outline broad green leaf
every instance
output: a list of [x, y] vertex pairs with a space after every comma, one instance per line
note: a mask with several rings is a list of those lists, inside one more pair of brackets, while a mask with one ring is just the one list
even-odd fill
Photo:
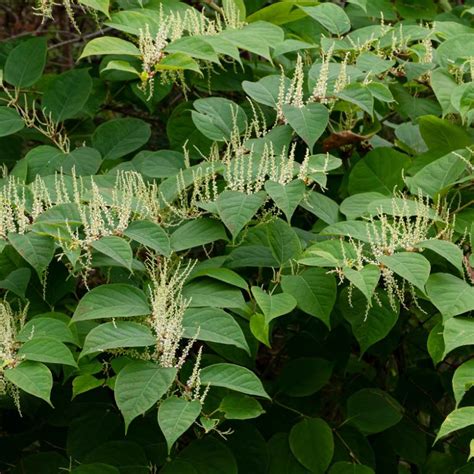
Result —
[[431, 301], [442, 314], [445, 319], [461, 314], [465, 313], [474, 309], [474, 287], [469, 284], [465, 281], [453, 275], [445, 273], [435, 273], [430, 276], [426, 285], [426, 292]]
[[279, 389], [285, 394], [291, 397], [306, 397], [311, 395], [323, 388], [329, 381], [332, 374], [333, 366], [333, 362], [317, 357], [298, 357], [290, 360], [282, 369], [278, 382]]
[[456, 62], [462, 63], [464, 62], [474, 55], [474, 35], [471, 31], [471, 33], [456, 35], [441, 43], [436, 50], [435, 57], [439, 65], [443, 67], [447, 67]]
[[191, 339], [195, 337], [197, 340], [213, 342], [232, 345], [242, 349], [249, 353], [250, 351], [247, 342], [240, 326], [230, 314], [218, 308], [190, 308], [186, 310], [183, 319], [183, 326], [184, 332], [182, 336]]
[[31, 270], [28, 268], [19, 268], [14, 270], [9, 274], [2, 280], [0, 280], [0, 288], [5, 289], [12, 292], [18, 296], [24, 298], [31, 276]]
[[32, 395], [42, 399], [51, 405], [50, 396], [53, 384], [52, 374], [48, 368], [43, 363], [31, 361], [24, 361], [15, 367], [4, 371], [4, 378], [22, 390]]
[[418, 243], [416, 247], [423, 249], [428, 249], [436, 253], [447, 260], [450, 263], [462, 274], [463, 270], [463, 253], [460, 247], [453, 243], [449, 241], [436, 239], [432, 239], [428, 240], [425, 240]]
[[350, 19], [345, 12], [340, 6], [330, 3], [323, 3], [316, 6], [300, 7], [302, 10], [322, 25], [331, 33], [340, 36], [340, 35], [349, 31], [351, 27]]
[[135, 221], [130, 224], [124, 232], [124, 235], [145, 246], [150, 248], [159, 254], [169, 257], [171, 253], [170, 238], [164, 229], [156, 223], [145, 220]]
[[312, 473], [317, 474], [323, 474], [329, 466], [333, 456], [334, 450], [334, 441], [332, 431], [328, 424], [323, 420], [319, 418], [307, 418], [299, 422], [293, 426], [290, 432], [289, 439], [290, 449], [299, 462]]
[[427, 342], [427, 349], [430, 356], [435, 366], [442, 361], [444, 357], [445, 347], [443, 335], [443, 325], [441, 321], [432, 328], [429, 334]]
[[14, 86], [22, 88], [30, 87], [38, 81], [41, 77], [46, 63], [47, 47], [46, 36], [32, 38], [21, 42], [13, 49], [7, 57], [4, 67], [3, 76], [5, 81]]
[[302, 200], [304, 196], [306, 189], [303, 181], [296, 179], [285, 185], [271, 180], [265, 182], [265, 189], [268, 194], [275, 203], [277, 207], [283, 211], [288, 222], [290, 222], [293, 215], [296, 209]]
[[174, 53], [182, 53], [194, 58], [215, 63], [219, 63], [218, 56], [210, 44], [206, 41], [205, 37], [193, 36], [184, 36], [172, 42], [165, 48], [165, 52]]
[[250, 395], [259, 396], [266, 398], [270, 398], [266, 392], [261, 382], [255, 374], [247, 368], [227, 363], [219, 363], [205, 367], [201, 369], [200, 378], [202, 386], [210, 385], [211, 386], [222, 387], [242, 393]]
[[224, 224], [232, 234], [234, 240], [240, 232], [265, 202], [266, 196], [266, 192], [259, 192], [255, 194], [247, 194], [242, 192], [226, 190], [220, 194], [216, 201], [218, 214]]
[[277, 109], [278, 105], [278, 97], [282, 80], [286, 91], [290, 83], [289, 79], [283, 78], [279, 75], [271, 75], [261, 78], [258, 82], [242, 81], [242, 87], [247, 95], [257, 102], [270, 107]]
[[116, 236], [105, 236], [94, 242], [91, 245], [94, 249], [103, 254], [108, 256], [120, 265], [130, 270], [131, 271], [133, 256], [130, 244], [123, 238]]
[[72, 399], [81, 394], [100, 387], [104, 385], [104, 380], [98, 379], [90, 374], [83, 374], [85, 375], [80, 375], [76, 377], [72, 380]]
[[379, 281], [380, 277], [380, 270], [377, 266], [372, 264], [368, 264], [359, 270], [355, 270], [347, 267], [343, 269], [344, 275], [358, 290], [362, 292], [368, 301], [371, 302], [372, 296]]
[[366, 352], [369, 347], [386, 337], [397, 321], [399, 311], [394, 311], [385, 293], [380, 291], [377, 295], [380, 305], [375, 300], [370, 307], [365, 295], [357, 290], [353, 291], [351, 298], [349, 299], [348, 289], [344, 289], [340, 294], [338, 304], [343, 316], [350, 324], [354, 335], [360, 347], [361, 356]]
[[310, 103], [302, 107], [291, 105], [283, 105], [283, 112], [289, 124], [295, 131], [305, 142], [311, 150], [312, 150], [316, 142], [324, 132], [329, 122], [329, 113], [327, 109], [324, 105], [317, 103]]
[[377, 200], [384, 198], [384, 195], [378, 192], [364, 192], [355, 194], [344, 199], [340, 205], [340, 212], [344, 214], [349, 220], [354, 219], [368, 214], [368, 208], [371, 203]]
[[4, 106], [0, 106], [0, 137], [11, 135], [23, 129], [25, 125], [23, 120], [15, 109]]
[[218, 268], [206, 268], [199, 270], [200, 269], [193, 271], [189, 279], [194, 279], [199, 277], [206, 276], [240, 288], [244, 290], [248, 290], [248, 285], [245, 279], [232, 270], [225, 268], [220, 267]]
[[412, 177], [407, 177], [406, 182], [412, 194], [423, 193], [433, 197], [442, 192], [454, 184], [467, 168], [466, 160], [469, 159], [470, 153], [465, 150], [458, 150], [450, 153], [428, 164], [419, 171]]
[[444, 322], [444, 329], [443, 333], [444, 345], [445, 345], [443, 358], [453, 350], [461, 347], [474, 344], [474, 319], [458, 317], [459, 318], [453, 317]]
[[171, 245], [174, 251], [179, 251], [186, 250], [195, 247], [205, 245], [218, 240], [227, 240], [227, 235], [224, 226], [217, 220], [209, 218], [202, 218], [189, 221], [178, 227], [171, 235]]
[[334, 224], [340, 220], [339, 207], [335, 201], [324, 195], [315, 191], [311, 191], [305, 198], [303, 202], [301, 202], [301, 207], [302, 207], [318, 217], [327, 224]]
[[242, 108], [230, 100], [218, 97], [210, 97], [212, 98], [200, 99], [195, 100], [193, 105], [196, 110], [192, 112], [192, 120], [199, 131], [208, 138], [214, 141], [223, 141], [230, 140], [233, 132], [236, 128], [240, 133], [244, 130], [247, 122], [247, 118], [245, 113]]
[[280, 219], [275, 219], [265, 226], [266, 229], [269, 246], [275, 259], [282, 265], [295, 258], [301, 253], [301, 244], [298, 236], [296, 233], [288, 223]]
[[347, 403], [347, 411], [348, 421], [359, 429], [364, 434], [372, 434], [381, 432], [397, 424], [403, 418], [403, 407], [393, 398], [387, 392], [374, 388], [364, 388], [350, 396]]
[[268, 347], [271, 347], [269, 336], [269, 325], [265, 321], [265, 315], [258, 313], [256, 313], [251, 316], [250, 321], [249, 327], [252, 334], [256, 339], [264, 344]]
[[140, 57], [140, 50], [132, 43], [128, 41], [119, 38], [107, 36], [93, 39], [87, 43], [79, 59], [95, 55], [123, 55]]
[[189, 307], [205, 307], [228, 308], [241, 308], [245, 306], [245, 302], [240, 289], [234, 287], [221, 282], [207, 278], [203, 278], [191, 282], [186, 285], [183, 290], [183, 295], [186, 299], [190, 299]]
[[268, 462], [268, 474], [307, 474], [310, 472], [300, 464], [291, 451], [287, 433], [279, 432], [272, 436], [268, 442], [269, 461]]
[[76, 367], [77, 365], [70, 351], [66, 345], [55, 338], [44, 336], [38, 336], [24, 343], [18, 351], [18, 355], [28, 360], [47, 363], [64, 364]]
[[156, 70], [169, 71], [189, 70], [201, 73], [201, 70], [197, 62], [188, 55], [183, 53], [176, 52], [168, 55], [163, 58], [156, 66]]
[[346, 86], [342, 91], [337, 94], [337, 97], [343, 100], [354, 104], [367, 113], [371, 116], [373, 116], [374, 101], [374, 97], [370, 89], [366, 86], [360, 83], [353, 83]]
[[374, 229], [380, 232], [381, 226], [380, 221], [370, 222], [359, 220], [348, 220], [346, 221], [341, 221], [324, 228], [320, 233], [324, 235], [335, 235], [337, 236], [342, 235], [365, 242], [371, 242], [372, 238], [371, 237], [374, 233]]
[[398, 252], [388, 256], [383, 256], [379, 258], [380, 262], [390, 269], [392, 271], [425, 293], [425, 285], [429, 276], [431, 268], [429, 261], [420, 254], [412, 252]]
[[42, 105], [55, 121], [60, 122], [73, 117], [82, 110], [88, 99], [92, 88], [92, 80], [87, 69], [73, 69], [55, 77], [49, 84], [43, 96]]
[[419, 126], [420, 132], [426, 144], [430, 150], [436, 150], [436, 149], [448, 151], [461, 149], [472, 144], [472, 140], [469, 134], [461, 127], [456, 125], [448, 120], [439, 118], [433, 115], [427, 115], [419, 119]]
[[328, 274], [325, 269], [317, 268], [311, 268], [298, 275], [283, 275], [281, 283], [283, 289], [285, 293], [293, 296], [297, 302], [298, 308], [307, 313], [318, 318], [330, 329], [330, 315], [336, 300], [337, 288], [336, 280], [334, 275]]
[[85, 6], [93, 9], [99, 11], [109, 17], [109, 6], [110, 0], [79, 0], [79, 4], [80, 3]]
[[177, 370], [174, 368], [164, 368], [152, 362], [140, 360], [132, 362], [124, 367], [117, 376], [114, 390], [116, 403], [124, 418], [126, 432], [130, 424], [136, 417], [143, 414], [161, 399], [169, 389], [175, 379]]
[[106, 319], [149, 315], [150, 309], [146, 297], [142, 290], [131, 285], [116, 283], [99, 286], [86, 293], [77, 306], [72, 319], [73, 322], [106, 318]]
[[266, 324], [269, 324], [273, 319], [289, 313], [296, 307], [297, 301], [290, 293], [269, 294], [267, 293], [259, 287], [253, 286], [251, 289], [252, 294], [265, 317]]
[[448, 415], [442, 424], [437, 434], [435, 441], [435, 443], [439, 440], [449, 435], [458, 430], [465, 428], [474, 424], [474, 407], [470, 406], [456, 409]]
[[180, 436], [190, 428], [201, 412], [201, 403], [197, 400], [188, 400], [173, 396], [160, 403], [158, 411], [158, 423], [167, 443], [169, 454], [173, 445]]
[[59, 319], [48, 317], [35, 317], [35, 318], [27, 322], [20, 331], [17, 336], [17, 340], [21, 342], [25, 342], [33, 338], [40, 337], [48, 337], [63, 343], [75, 343], [76, 341], [71, 331], [65, 322]]
[[474, 386], [474, 359], [470, 359], [462, 364], [455, 370], [452, 381], [454, 396], [456, 402], [456, 406], [458, 406], [466, 392], [468, 392], [470, 388]]
[[264, 411], [260, 403], [255, 399], [249, 396], [238, 393], [228, 393], [222, 400], [219, 406], [219, 411], [223, 412], [226, 419], [232, 419], [243, 420], [256, 418], [265, 412]]
[[8, 240], [14, 248], [36, 271], [40, 279], [53, 258], [55, 250], [55, 245], [54, 240], [50, 237], [30, 232], [26, 234], [20, 234], [8, 233]]
[[133, 347], [144, 347], [156, 344], [156, 337], [154, 337], [148, 327], [138, 323], [126, 321], [117, 321], [102, 324], [92, 329], [86, 336], [80, 358], [91, 353], [105, 351], [111, 349]]
[[150, 126], [142, 120], [135, 118], [118, 118], [103, 123], [96, 129], [92, 137], [92, 142], [94, 147], [101, 152], [103, 159], [108, 159], [113, 160], [124, 156], [136, 150], [149, 141], [151, 133]]
[[409, 158], [405, 155], [389, 148], [376, 148], [370, 152], [353, 167], [349, 177], [349, 182], [348, 187], [350, 194], [355, 194], [369, 191], [381, 193], [385, 195], [391, 195], [395, 187], [401, 190], [404, 186], [402, 174], [404, 169], [407, 169], [409, 164]]

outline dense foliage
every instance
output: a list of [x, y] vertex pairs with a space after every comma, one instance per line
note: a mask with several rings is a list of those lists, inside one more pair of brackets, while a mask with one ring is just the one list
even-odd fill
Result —
[[0, 160], [3, 168], [0, 191], [0, 471], [32, 474], [53, 473], [274, 474], [473, 473], [474, 467], [474, 335], [473, 239], [474, 3], [425, 0], [351, 0], [344, 2], [237, 0], [182, 2], [175, 0], [40, 0], [36, 3], [3, 0], [2, 28], [10, 37], [0, 45]]

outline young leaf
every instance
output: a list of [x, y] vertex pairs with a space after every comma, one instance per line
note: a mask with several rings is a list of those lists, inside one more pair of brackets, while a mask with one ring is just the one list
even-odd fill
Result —
[[310, 472], [318, 474], [326, 471], [332, 459], [334, 451], [334, 441], [332, 431], [328, 424], [323, 420], [319, 418], [308, 418], [301, 421], [294, 425], [290, 432], [289, 439], [290, 448], [293, 454], [303, 466], [307, 468]]
[[173, 445], [180, 436], [189, 429], [201, 412], [201, 403], [197, 400], [188, 400], [172, 396], [160, 403], [158, 411], [158, 423], [166, 440], [169, 454]]
[[325, 130], [329, 122], [329, 113], [327, 109], [324, 105], [317, 103], [310, 103], [302, 107], [287, 104], [283, 106], [283, 112], [289, 124], [295, 131], [305, 142], [311, 150], [312, 150], [316, 142]]
[[174, 380], [177, 372], [175, 368], [164, 368], [152, 362], [140, 360], [132, 362], [124, 367], [117, 376], [114, 390], [116, 403], [124, 418], [125, 422], [125, 430], [127, 431], [130, 424], [136, 417], [144, 413], [160, 400], [170, 387]]
[[154, 337], [148, 327], [138, 323], [126, 321], [117, 321], [102, 324], [92, 329], [86, 336], [80, 358], [88, 354], [105, 351], [111, 349], [133, 347], [144, 347], [156, 344], [156, 337]]
[[425, 285], [429, 276], [431, 268], [429, 261], [420, 254], [412, 252], [398, 252], [391, 255], [380, 257], [380, 262], [383, 264], [395, 273], [419, 289], [423, 292], [425, 291]]
[[287, 293], [273, 294], [269, 294], [267, 293], [259, 287], [254, 286], [251, 288], [252, 294], [265, 317], [265, 323], [268, 325], [273, 319], [289, 313], [296, 307], [297, 302], [294, 297]]
[[32, 395], [45, 400], [51, 407], [50, 394], [52, 389], [53, 383], [52, 375], [47, 366], [39, 362], [29, 361], [24, 361], [15, 367], [4, 371], [4, 375], [7, 380], [22, 390]]
[[102, 285], [93, 289], [89, 292], [80, 300], [72, 319], [73, 322], [106, 318], [117, 318], [137, 316], [143, 316], [150, 313], [150, 308], [145, 295], [142, 290], [130, 285], [115, 283], [114, 284]]
[[254, 373], [247, 368], [227, 363], [218, 363], [203, 368], [200, 373], [201, 385], [204, 386], [208, 385], [227, 388], [239, 392], [250, 395], [259, 396], [266, 398], [270, 398], [263, 387], [262, 383]]

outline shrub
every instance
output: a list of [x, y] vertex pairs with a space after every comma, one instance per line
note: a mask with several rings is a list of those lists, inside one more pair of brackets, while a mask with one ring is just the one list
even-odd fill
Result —
[[[0, 184], [0, 392], [2, 429], [1, 472], [146, 473], [180, 474], [381, 473], [472, 473], [474, 452], [473, 275], [473, 191], [474, 6], [431, 1], [265, 2], [261, 0], [207, 0], [201, 4], [157, 0], [41, 0], [36, 4], [5, 2], [4, 28], [12, 37], [0, 45], [1, 90], [0, 123], [2, 177]], [[14, 18], [21, 13], [30, 23], [19, 33]]]

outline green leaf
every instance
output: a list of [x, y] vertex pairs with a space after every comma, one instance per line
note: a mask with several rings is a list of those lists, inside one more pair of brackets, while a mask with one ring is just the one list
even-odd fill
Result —
[[317, 474], [323, 474], [329, 466], [333, 456], [334, 450], [334, 441], [332, 431], [328, 424], [323, 420], [319, 418], [307, 418], [299, 422], [292, 427], [289, 437], [289, 442], [291, 451], [298, 461], [312, 473]]
[[234, 240], [240, 232], [265, 202], [266, 192], [259, 192], [255, 194], [247, 194], [242, 192], [226, 190], [220, 194], [216, 201], [218, 214], [224, 224], [232, 234]]
[[155, 251], [159, 254], [168, 257], [170, 256], [171, 252], [170, 238], [164, 229], [156, 223], [145, 220], [131, 222], [124, 232], [124, 235], [149, 248]]
[[419, 171], [412, 177], [407, 177], [406, 182], [413, 195], [421, 192], [435, 198], [437, 193], [441, 193], [453, 185], [466, 169], [470, 154], [467, 150], [459, 150], [450, 153], [428, 164]]
[[388, 256], [383, 256], [379, 258], [380, 262], [390, 269], [392, 271], [425, 293], [425, 285], [430, 274], [431, 266], [428, 260], [420, 254], [412, 252], [398, 252]]
[[461, 149], [472, 144], [472, 141], [469, 134], [461, 127], [454, 124], [448, 120], [445, 120], [432, 115], [427, 115], [419, 119], [419, 126], [420, 132], [425, 142], [430, 150], [443, 150], [448, 151]]
[[151, 133], [150, 125], [142, 120], [135, 118], [119, 118], [102, 123], [95, 131], [92, 137], [93, 147], [100, 151], [104, 160], [107, 159], [114, 160], [124, 156], [136, 150], [149, 141]]
[[252, 334], [256, 339], [264, 344], [268, 347], [272, 347], [269, 340], [269, 325], [265, 321], [265, 315], [258, 313], [256, 313], [251, 316], [250, 321], [249, 327]]
[[253, 286], [251, 289], [252, 294], [265, 317], [265, 323], [268, 324], [274, 319], [281, 316], [289, 313], [296, 307], [297, 301], [292, 295], [287, 293], [273, 294], [269, 294], [267, 293], [259, 287]]
[[240, 326], [231, 315], [218, 308], [190, 308], [186, 310], [183, 319], [183, 337], [191, 339], [195, 337], [197, 340], [213, 342], [232, 345], [242, 349], [250, 354], [250, 350], [244, 335]]
[[291, 451], [288, 438], [288, 434], [280, 432], [272, 436], [268, 443], [268, 451], [269, 455], [268, 466], [268, 474], [307, 474], [310, 472], [300, 464]]
[[52, 389], [53, 383], [52, 375], [47, 366], [39, 362], [29, 361], [24, 361], [15, 367], [4, 371], [4, 378], [22, 390], [32, 395], [42, 399], [52, 406], [50, 399], [50, 394]]
[[106, 318], [106, 319], [149, 315], [150, 309], [146, 297], [142, 290], [133, 286], [119, 283], [113, 283], [99, 286], [86, 293], [77, 306], [72, 319], [73, 322]]
[[99, 387], [103, 386], [104, 381], [95, 377], [90, 374], [83, 374], [85, 375], [80, 375], [74, 378], [72, 382], [72, 399], [83, 393], [93, 390]]
[[431, 301], [442, 314], [445, 319], [461, 314], [465, 313], [474, 309], [474, 288], [463, 280], [453, 275], [445, 273], [435, 273], [430, 276], [426, 285], [426, 292]]
[[67, 346], [65, 344], [54, 338], [43, 336], [39, 336], [25, 342], [18, 351], [18, 355], [25, 358], [27, 360], [49, 363], [63, 364], [75, 367], [77, 366], [76, 362]]
[[278, 208], [282, 210], [285, 215], [288, 222], [290, 222], [293, 215], [297, 207], [303, 199], [306, 189], [303, 181], [298, 179], [284, 185], [280, 183], [270, 180], [265, 182], [265, 190], [275, 203]]
[[29, 284], [31, 276], [31, 270], [28, 268], [18, 268], [7, 275], [5, 279], [0, 280], [0, 288], [5, 289], [11, 291], [18, 296], [25, 299], [25, 293]]
[[377, 295], [381, 305], [375, 302], [370, 306], [365, 296], [357, 290], [353, 291], [350, 302], [349, 297], [348, 290], [344, 289], [340, 295], [338, 303], [343, 316], [351, 325], [353, 333], [360, 347], [361, 356], [366, 352], [369, 347], [386, 337], [397, 322], [399, 310], [394, 311], [390, 304], [387, 295], [383, 292], [379, 292]]
[[249, 396], [238, 393], [228, 393], [222, 400], [219, 406], [219, 411], [223, 412], [226, 419], [232, 419], [243, 420], [256, 418], [265, 412], [259, 402], [255, 399]]
[[217, 220], [209, 218], [200, 218], [200, 219], [187, 222], [177, 228], [171, 236], [171, 245], [174, 251], [180, 251], [204, 245], [219, 240], [228, 240], [224, 226]]
[[242, 108], [230, 100], [218, 97], [210, 97], [212, 98], [200, 99], [195, 100], [193, 105], [196, 110], [192, 112], [192, 120], [199, 131], [208, 138], [214, 141], [223, 141], [230, 140], [235, 129], [241, 132], [245, 129], [247, 121], [246, 115]]
[[324, 195], [315, 191], [313, 191], [307, 194], [305, 199], [301, 204], [302, 207], [318, 217], [327, 224], [334, 224], [340, 220], [339, 207], [335, 201]]
[[434, 443], [458, 430], [465, 428], [474, 424], [474, 407], [470, 406], [456, 409], [449, 414], [443, 422], [439, 430], [436, 438]]
[[171, 53], [180, 53], [185, 54], [193, 58], [215, 63], [219, 63], [218, 57], [212, 46], [208, 43], [204, 37], [192, 36], [185, 36], [173, 41], [165, 48], [165, 51]]
[[311, 150], [312, 150], [316, 142], [325, 130], [329, 122], [329, 113], [327, 109], [324, 105], [317, 103], [310, 103], [305, 106], [299, 107], [292, 105], [283, 105], [283, 112], [289, 124], [295, 131], [305, 142]]
[[185, 298], [191, 300], [189, 307], [206, 307], [229, 308], [242, 308], [245, 304], [241, 291], [236, 288], [218, 281], [206, 278], [203, 278], [196, 281], [193, 281], [185, 286], [182, 293]]
[[433, 239], [429, 239], [417, 243], [416, 247], [423, 249], [428, 249], [436, 253], [447, 260], [450, 263], [462, 274], [463, 270], [463, 253], [461, 249], [455, 244], [449, 241], [443, 240]]
[[190, 57], [188, 54], [178, 53], [172, 53], [164, 57], [156, 66], [156, 70], [169, 71], [190, 70], [201, 74], [201, 70], [197, 62]]
[[245, 394], [270, 398], [263, 387], [262, 383], [254, 373], [247, 368], [227, 363], [220, 363], [202, 368], [200, 373], [201, 385], [205, 386], [207, 385], [227, 388]]
[[265, 226], [266, 229], [269, 246], [275, 259], [282, 265], [295, 258], [301, 253], [301, 244], [298, 236], [296, 233], [288, 223], [280, 219], [275, 219]]
[[286, 89], [288, 88], [290, 81], [286, 77], [282, 79], [279, 75], [271, 75], [261, 78], [258, 82], [242, 81], [242, 87], [246, 94], [259, 103], [277, 109], [278, 107], [278, 97], [282, 80]]
[[337, 95], [338, 98], [356, 105], [362, 110], [368, 113], [372, 118], [373, 114], [374, 102], [374, 97], [370, 89], [366, 86], [360, 83], [353, 83], [348, 85], [340, 92]]
[[443, 360], [445, 347], [443, 335], [443, 325], [441, 321], [432, 328], [429, 334], [427, 342], [427, 346], [428, 352], [435, 366]]
[[79, 0], [79, 4], [80, 3], [85, 6], [101, 12], [105, 14], [108, 18], [109, 16], [109, 4], [110, 0]]
[[40, 337], [48, 337], [64, 343], [75, 343], [76, 341], [71, 331], [65, 322], [59, 319], [48, 317], [35, 317], [35, 318], [27, 322], [18, 334], [16, 339], [21, 342], [25, 342], [33, 338]]
[[331, 33], [339, 36], [349, 31], [351, 27], [350, 19], [342, 8], [337, 5], [330, 3], [324, 3], [316, 6], [304, 7], [300, 7], [302, 10], [322, 25]]
[[387, 393], [381, 390], [374, 388], [364, 388], [350, 396], [347, 403], [347, 413], [348, 419], [352, 425], [356, 426], [363, 434], [372, 434], [381, 432], [395, 425], [402, 419], [403, 413], [403, 407]]
[[86, 336], [80, 358], [91, 353], [105, 351], [111, 349], [133, 347], [144, 347], [156, 344], [156, 337], [154, 337], [148, 327], [138, 323], [126, 321], [117, 321], [105, 323], [93, 328]]
[[4, 106], [0, 106], [0, 137], [4, 137], [16, 133], [24, 128], [24, 124], [23, 120], [15, 109]]
[[372, 264], [368, 264], [359, 270], [355, 270], [347, 267], [343, 269], [344, 275], [359, 291], [361, 291], [366, 298], [368, 302], [371, 302], [372, 296], [379, 281], [380, 277], [380, 270], [377, 266]]
[[6, 60], [4, 68], [4, 80], [10, 84], [17, 87], [24, 88], [29, 87], [36, 83], [41, 78], [46, 63], [47, 47], [46, 37], [42, 36], [29, 39], [21, 42], [11, 51]]
[[173, 445], [180, 436], [187, 431], [197, 418], [201, 411], [201, 403], [197, 400], [187, 400], [173, 396], [160, 403], [158, 411], [158, 423], [166, 440], [169, 454]]
[[95, 55], [123, 55], [140, 57], [140, 51], [133, 43], [119, 38], [107, 36], [93, 39], [87, 43], [79, 59]]
[[453, 317], [444, 322], [444, 329], [443, 333], [444, 343], [445, 344], [443, 358], [452, 351], [457, 348], [474, 344], [474, 320], [470, 318]]
[[330, 315], [336, 300], [337, 288], [335, 277], [324, 270], [320, 268], [311, 268], [298, 275], [283, 275], [281, 283], [283, 289], [285, 293], [293, 296], [297, 302], [298, 308], [307, 313], [318, 318], [330, 329]]
[[73, 117], [82, 110], [88, 99], [92, 89], [92, 80], [87, 69], [73, 69], [55, 77], [49, 84], [44, 94], [42, 101], [42, 105], [55, 121], [60, 122]]
[[344, 214], [348, 219], [355, 219], [364, 216], [368, 214], [368, 208], [371, 203], [380, 199], [385, 198], [383, 194], [376, 192], [368, 192], [366, 193], [358, 193], [348, 197], [344, 199], [340, 206], [340, 212]]
[[41, 279], [44, 272], [53, 258], [55, 250], [55, 245], [54, 240], [50, 237], [30, 232], [26, 234], [20, 234], [8, 233], [8, 240], [14, 248], [36, 271]]
[[408, 168], [409, 160], [407, 156], [389, 148], [376, 148], [370, 152], [354, 166], [349, 176], [349, 182], [348, 187], [350, 194], [355, 194], [368, 191], [377, 192], [387, 195], [391, 195], [395, 187], [401, 190], [404, 186], [402, 171]]
[[454, 396], [456, 403], [456, 408], [462, 400], [463, 396], [468, 392], [470, 388], [474, 386], [474, 359], [470, 359], [462, 364], [455, 370], [452, 381]]
[[139, 360], [132, 362], [124, 367], [117, 376], [114, 390], [115, 394], [115, 400], [119, 409], [124, 417], [126, 432], [130, 424], [136, 417], [143, 414], [161, 399], [169, 389], [175, 379], [177, 371], [175, 368], [163, 368], [152, 362]]
[[218, 268], [204, 268], [196, 271], [196, 269], [193, 271], [189, 279], [194, 279], [199, 277], [206, 276], [245, 290], [248, 290], [248, 285], [245, 279], [232, 270], [225, 268], [220, 267]]
[[120, 265], [130, 270], [131, 271], [133, 256], [130, 244], [123, 238], [116, 236], [103, 236], [99, 240], [92, 242], [91, 246], [99, 252], [109, 257]]

